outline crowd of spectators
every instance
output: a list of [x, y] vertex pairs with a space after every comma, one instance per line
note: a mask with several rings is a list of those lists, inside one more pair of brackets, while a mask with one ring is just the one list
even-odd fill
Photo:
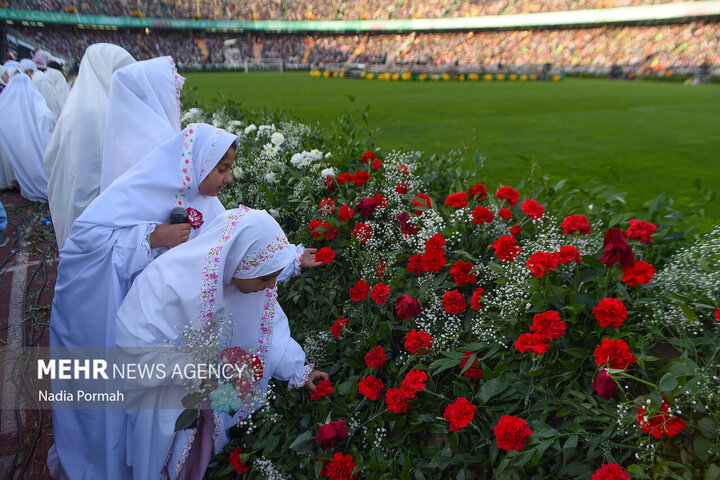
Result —
[[343, 20], [433, 18], [529, 13], [632, 6], [674, 2], [687, 0], [313, 0], [309, 1], [289, 0], [102, 0], [0, 0], [0, 4], [17, 9], [69, 12], [123, 16], [136, 16], [170, 18], [196, 18], [226, 20]]
[[58, 54], [79, 61], [86, 47], [92, 43], [109, 42], [124, 46], [137, 60], [163, 55], [172, 55], [180, 66], [249, 62], [282, 59], [285, 63], [322, 65], [347, 63], [356, 64], [453, 66], [474, 65], [504, 65], [509, 67], [550, 64], [562, 67], [601, 67], [615, 65], [630, 65], [661, 69], [707, 65], [720, 68], [720, 23], [693, 22], [682, 24], [631, 26], [610, 26], [570, 29], [529, 29], [525, 30], [431, 33], [335, 35], [225, 34], [200, 31], [136, 30], [93, 30], [70, 27], [25, 27], [15, 31]]

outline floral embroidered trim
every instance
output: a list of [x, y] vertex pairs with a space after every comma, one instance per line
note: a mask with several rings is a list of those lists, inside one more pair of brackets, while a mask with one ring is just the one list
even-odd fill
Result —
[[177, 117], [178, 121], [175, 127], [179, 131], [181, 126], [180, 121], [182, 109], [181, 96], [182, 89], [185, 82], [185, 78], [179, 75], [174, 61], [172, 57], [169, 58], [169, 63], [171, 70], [171, 76], [173, 77], [175, 86], [176, 94], [176, 99], [178, 111], [178, 115]]
[[154, 223], [149, 223], [147, 227], [145, 236], [143, 241], [141, 245], [146, 252], [149, 260], [151, 260], [152, 254], [152, 247], [150, 241], [150, 235], [154, 232], [158, 225]]
[[310, 373], [314, 370], [314, 364], [306, 364], [298, 382], [290, 382], [288, 386], [289, 389], [299, 388], [303, 387], [309, 378]]
[[286, 237], [284, 236], [277, 236], [275, 240], [265, 246], [265, 247], [244, 256], [235, 272], [237, 274], [244, 272], [247, 272], [256, 268], [267, 259], [268, 256], [278, 253], [286, 247], [289, 243]]
[[214, 313], [213, 310], [215, 303], [215, 295], [217, 291], [218, 279], [218, 272], [220, 261], [220, 256], [223, 247], [232, 234], [236, 226], [239, 219], [247, 213], [250, 209], [244, 206], [240, 206], [237, 213], [229, 215], [217, 244], [208, 252], [203, 270], [203, 275], [201, 287], [201, 306], [200, 310], [201, 316], [200, 320], [202, 324], [212, 319]]
[[298, 276], [301, 272], [301, 263], [303, 254], [301, 253], [295, 260], [294, 265], [294, 269], [292, 274], [292, 278]]
[[[194, 427], [188, 436], [183, 447], [183, 449], [179, 458], [175, 465], [173, 478], [177, 478], [185, 463], [190, 451], [194, 441], [195, 435], [197, 431], [197, 427]], [[169, 461], [172, 451], [172, 447], [166, 461]]]
[[218, 128], [213, 139], [209, 152], [202, 165], [201, 174], [201, 179], [203, 176], [204, 172], [205, 172], [217, 142], [220, 134], [223, 130]]
[[185, 130], [183, 141], [183, 146], [181, 156], [181, 171], [180, 173], [182, 185], [175, 194], [175, 198], [178, 206], [185, 208], [185, 195], [187, 191], [191, 189], [192, 183], [193, 161], [192, 153], [193, 151], [196, 132], [196, 124], [190, 124]]

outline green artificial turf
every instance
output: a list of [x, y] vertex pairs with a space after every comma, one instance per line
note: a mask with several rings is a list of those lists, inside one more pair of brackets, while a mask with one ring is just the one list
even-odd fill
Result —
[[[571, 185], [582, 186], [597, 182], [614, 186], [617, 190], [627, 192], [628, 203], [636, 208], [664, 192], [682, 206], [700, 203], [714, 219], [720, 218], [720, 203], [707, 200], [700, 190], [714, 189], [720, 182], [720, 85], [684, 85], [680, 83], [612, 81], [597, 79], [567, 79], [561, 82], [396, 82], [342, 79], [316, 79], [304, 73], [188, 73], [186, 87], [197, 87], [197, 99], [204, 101], [218, 100], [219, 92], [252, 110], [281, 109], [305, 123], [326, 125], [348, 111], [355, 110], [358, 122], [362, 122], [360, 112], [368, 105], [369, 126], [377, 130], [374, 135], [377, 145], [384, 150], [401, 148], [442, 154], [452, 149], [465, 148], [469, 150], [467, 168], [482, 177], [513, 185], [527, 174], [531, 161], [537, 161], [540, 172], [555, 178], [568, 178]], [[472, 161], [474, 151], [487, 158], [483, 171]]]

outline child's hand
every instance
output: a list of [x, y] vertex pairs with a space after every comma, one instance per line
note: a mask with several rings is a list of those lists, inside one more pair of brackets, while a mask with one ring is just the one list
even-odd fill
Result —
[[172, 224], [165, 222], [157, 227], [150, 235], [150, 246], [153, 248], [163, 246], [170, 248], [174, 247], [183, 243], [189, 239], [191, 228], [188, 223]]
[[321, 378], [324, 380], [329, 380], [329, 375], [325, 372], [317, 370], [314, 370], [309, 374], [308, 379], [305, 384], [312, 392], [316, 391], [316, 387], [313, 381], [317, 378]]
[[313, 248], [306, 248], [303, 253], [301, 257], [301, 261], [300, 263], [302, 268], [311, 268], [319, 266], [324, 264], [321, 262], [316, 261], [316, 257], [317, 249]]

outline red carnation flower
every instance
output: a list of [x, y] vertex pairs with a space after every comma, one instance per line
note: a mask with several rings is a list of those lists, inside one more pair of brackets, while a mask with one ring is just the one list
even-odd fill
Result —
[[363, 185], [367, 183], [370, 177], [369, 173], [366, 171], [359, 171], [352, 175], [352, 181], [354, 185]]
[[334, 393], [334, 388], [330, 380], [321, 380], [316, 386], [316, 391], [310, 393], [310, 400], [319, 400], [326, 396], [330, 395]]
[[374, 369], [378, 369], [382, 367], [386, 361], [387, 357], [382, 346], [376, 346], [365, 355], [364, 360], [366, 365]]
[[587, 235], [591, 232], [591, 227], [588, 223], [587, 217], [580, 215], [572, 215], [565, 217], [561, 225], [563, 235], [571, 234]]
[[574, 261], [578, 263], [582, 263], [582, 258], [577, 248], [571, 245], [567, 245], [561, 247], [558, 252], [554, 254], [559, 263], [563, 264], [568, 263]]
[[450, 206], [456, 209], [464, 207], [468, 205], [468, 194], [465, 192], [459, 192], [452, 194], [448, 195], [445, 201], [445, 206]]
[[241, 475], [245, 474], [249, 472], [249, 466], [245, 464], [240, 456], [243, 452], [242, 448], [238, 447], [232, 451], [229, 457], [229, 462], [232, 466], [237, 474]]
[[433, 340], [432, 336], [422, 330], [418, 331], [414, 328], [410, 333], [406, 333], [405, 348], [406, 350], [415, 355], [429, 351], [431, 349]]
[[635, 262], [633, 252], [628, 243], [626, 233], [617, 228], [612, 228], [605, 233], [604, 240], [604, 252], [600, 260], [608, 268], [619, 261], [623, 271], [633, 266]]
[[630, 219], [630, 225], [627, 231], [627, 235], [629, 239], [636, 239], [648, 245], [652, 243], [652, 236], [657, 230], [657, 226], [649, 222], [632, 219]]
[[519, 192], [513, 188], [508, 186], [502, 186], [496, 193], [496, 197], [500, 200], [504, 200], [507, 205], [511, 206], [515, 206], [519, 200]]
[[[483, 373], [482, 369], [478, 368], [479, 363], [479, 359], [476, 358], [472, 365], [463, 372], [462, 372], [468, 379], [473, 380], [477, 380], [483, 377]], [[464, 352], [465, 358], [461, 359], [460, 363], [461, 369], [465, 368], [470, 358], [475, 352]]]
[[388, 300], [388, 296], [390, 292], [390, 286], [384, 283], [380, 283], [372, 288], [371, 295], [372, 300], [378, 305], [380, 305], [384, 303]]
[[631, 480], [630, 478], [622, 468], [621, 466], [615, 463], [612, 463], [601, 466], [591, 477], [591, 480]]
[[404, 195], [408, 193], [408, 188], [407, 184], [403, 183], [399, 183], [395, 188], [396, 193], [400, 195]]
[[324, 198], [320, 201], [318, 209], [319, 209], [320, 213], [328, 215], [334, 214], [336, 211], [336, 204], [333, 200], [326, 197], [322, 197]]
[[480, 302], [482, 301], [482, 297], [485, 292], [483, 288], [479, 286], [473, 293], [471, 300], [470, 305], [473, 310], [480, 310], [484, 307]]
[[328, 222], [324, 222], [319, 220], [312, 220], [309, 225], [310, 234], [314, 239], [319, 240], [332, 240], [336, 236], [338, 229]]
[[371, 226], [364, 223], [360, 222], [355, 225], [355, 227], [352, 232], [352, 235], [357, 239], [360, 244], [364, 244], [371, 238], [373, 230]]
[[422, 260], [423, 254], [415, 254], [408, 259], [408, 265], [407, 267], [409, 271], [419, 276], [424, 270], [422, 264]]
[[607, 369], [603, 368], [594, 377], [591, 383], [591, 386], [596, 393], [606, 400], [609, 400], [614, 393], [618, 390], [617, 384], [612, 377], [608, 374]]
[[521, 246], [517, 244], [516, 239], [512, 236], [502, 236], [494, 242], [490, 248], [495, 250], [495, 255], [502, 261], [512, 262], [521, 252]]
[[486, 198], [487, 196], [487, 190], [486, 188], [483, 184], [477, 183], [471, 187], [469, 191], [470, 194], [478, 200], [482, 200]]
[[411, 398], [408, 396], [408, 392], [398, 388], [389, 388], [386, 392], [385, 397], [387, 405], [387, 409], [391, 412], [396, 413], [404, 413], [408, 411], [410, 407], [409, 403], [408, 403]]
[[387, 207], [388, 204], [386, 198], [381, 194], [377, 194], [372, 197], [377, 203], [376, 210], [378, 210]]
[[522, 353], [532, 352], [538, 355], [542, 355], [548, 351], [550, 347], [550, 345], [544, 337], [545, 336], [535, 333], [526, 333], [521, 335], [515, 343], [515, 349]]
[[718, 308], [714, 313], [716, 320], [720, 322], [720, 308]]
[[333, 456], [332, 461], [326, 461], [319, 475], [328, 477], [332, 480], [349, 480], [356, 477], [358, 474], [351, 474], [356, 466], [351, 455], [344, 455], [340, 452], [336, 452]]
[[347, 420], [340, 420], [331, 422], [320, 427], [315, 439], [315, 443], [320, 445], [323, 450], [333, 448], [338, 440], [346, 437], [348, 433], [348, 429], [345, 425]]
[[328, 175], [326, 177], [326, 189], [330, 191], [334, 191], [335, 189], [334, 176]]
[[485, 223], [490, 223], [494, 220], [494, 216], [491, 210], [486, 207], [482, 206], [476, 206], [471, 213], [473, 218], [472, 222], [479, 225]]
[[359, 392], [361, 394], [370, 400], [374, 401], [379, 399], [384, 388], [384, 384], [381, 379], [377, 378], [373, 376], [367, 376], [362, 379], [358, 382]]
[[533, 319], [533, 323], [530, 328], [531, 331], [539, 335], [547, 341], [555, 340], [564, 335], [566, 328], [566, 323], [560, 319], [559, 312], [552, 310], [534, 315]]
[[401, 232], [405, 235], [412, 235], [418, 232], [419, 228], [415, 223], [409, 223], [410, 214], [407, 212], [402, 212], [402, 213], [395, 215], [398, 220], [401, 228]]
[[529, 440], [529, 438], [533, 433], [528, 426], [526, 420], [513, 416], [507, 415], [503, 415], [499, 420], [493, 430], [499, 449], [519, 451], [523, 449]]
[[383, 162], [379, 159], [378, 160], [377, 158], [372, 161], [371, 167], [373, 170], [377, 170], [381, 168], [383, 166]]
[[457, 432], [470, 424], [474, 416], [477, 407], [469, 402], [466, 398], [460, 397], [453, 403], [449, 405], [446, 408], [444, 412], [444, 418], [450, 422], [450, 429], [455, 432]]
[[686, 424], [682, 418], [678, 417], [671, 413], [671, 407], [663, 394], [662, 399], [662, 404], [659, 410], [652, 418], [647, 418], [645, 408], [640, 408], [637, 414], [636, 420], [644, 433], [649, 434], [660, 440], [664, 434], [669, 437], [673, 437], [686, 428]]
[[397, 298], [396, 303], [396, 308], [397, 314], [399, 319], [405, 319], [419, 315], [421, 311], [421, 308], [417, 300], [412, 298], [409, 294], [404, 294]]
[[333, 337], [337, 339], [345, 326], [346, 326], [349, 320], [343, 317], [338, 317], [335, 321], [331, 327], [331, 332]]
[[544, 208], [541, 204], [534, 200], [528, 199], [521, 204], [521, 210], [533, 220], [538, 220], [542, 218], [545, 212]]
[[438, 233], [429, 238], [426, 242], [425, 246], [426, 250], [437, 249], [441, 249], [446, 243], [446, 242], [442, 234]]
[[398, 166], [397, 170], [399, 174], [408, 175], [409, 173], [409, 168], [407, 165], [403, 164], [399, 166]]
[[477, 281], [477, 276], [474, 274], [470, 274], [470, 272], [473, 268], [473, 266], [470, 262], [466, 262], [462, 260], [458, 260], [450, 269], [450, 274], [453, 278], [455, 282], [458, 286], [473, 284]]
[[517, 225], [514, 225], [509, 229], [512, 236], [516, 238], [518, 237], [522, 230], [522, 228], [521, 226], [516, 224]]
[[634, 265], [626, 269], [623, 269], [623, 274], [622, 281], [630, 286], [634, 286], [642, 284], [647, 284], [650, 282], [656, 271], [654, 267], [644, 261], [637, 261]]
[[467, 306], [466, 300], [463, 295], [459, 293], [457, 289], [452, 291], [448, 291], [444, 293], [442, 304], [445, 311], [452, 314], [456, 314], [462, 312]]
[[349, 207], [350, 206], [344, 205], [342, 207], [341, 205], [338, 215], [338, 219], [342, 222], [346, 222], [351, 218], [354, 216], [354, 210]]
[[508, 220], [512, 219], [512, 211], [507, 208], [501, 208], [498, 212], [498, 216], [503, 219]]
[[339, 185], [341, 185], [347, 182], [352, 181], [352, 175], [346, 172], [347, 173], [342, 173], [337, 176], [337, 181]]
[[533, 275], [539, 278], [542, 278], [544, 274], [549, 274], [551, 270], [556, 269], [558, 265], [558, 260], [553, 254], [546, 252], [534, 252], [526, 262], [526, 266]]
[[335, 257], [335, 253], [332, 248], [328, 247], [322, 247], [316, 254], [316, 261], [326, 264], [331, 263]]
[[427, 380], [428, 376], [426, 372], [422, 370], [418, 369], [414, 369], [407, 373], [405, 377], [401, 383], [401, 389], [413, 392], [410, 396], [414, 397], [416, 393], [421, 391], [425, 388], [425, 384]]
[[386, 265], [384, 261], [381, 261], [376, 264], [375, 271], [375, 275], [379, 278], [381, 278], [385, 276], [385, 271]]
[[365, 164], [375, 159], [376, 158], [376, 154], [372, 151], [365, 151], [361, 157], [361, 161]]
[[191, 207], [186, 208], [188, 214], [187, 218], [189, 225], [194, 229], [200, 228], [204, 224], [202, 213], [199, 211]]
[[442, 269], [447, 263], [447, 261], [444, 255], [445, 252], [443, 248], [437, 249], [426, 249], [426, 253], [422, 255], [421, 261], [424, 271], [431, 273], [436, 272]]
[[432, 208], [432, 203], [430, 198], [427, 194], [420, 193], [415, 196], [412, 203], [414, 207], [416, 207], [415, 213], [420, 216], [424, 213], [423, 212]]
[[601, 301], [592, 311], [596, 319], [601, 327], [611, 327], [616, 328], [620, 327], [627, 318], [627, 308], [621, 300], [613, 298], [603, 298]]
[[614, 340], [606, 338], [602, 340], [601, 345], [597, 346], [594, 352], [595, 363], [597, 367], [608, 367], [614, 369], [626, 370], [630, 365], [637, 363], [634, 355], [630, 352], [629, 347], [624, 340]]
[[354, 286], [350, 288], [350, 296], [352, 300], [356, 303], [366, 299], [370, 291], [369, 284], [363, 280], [359, 280]]

